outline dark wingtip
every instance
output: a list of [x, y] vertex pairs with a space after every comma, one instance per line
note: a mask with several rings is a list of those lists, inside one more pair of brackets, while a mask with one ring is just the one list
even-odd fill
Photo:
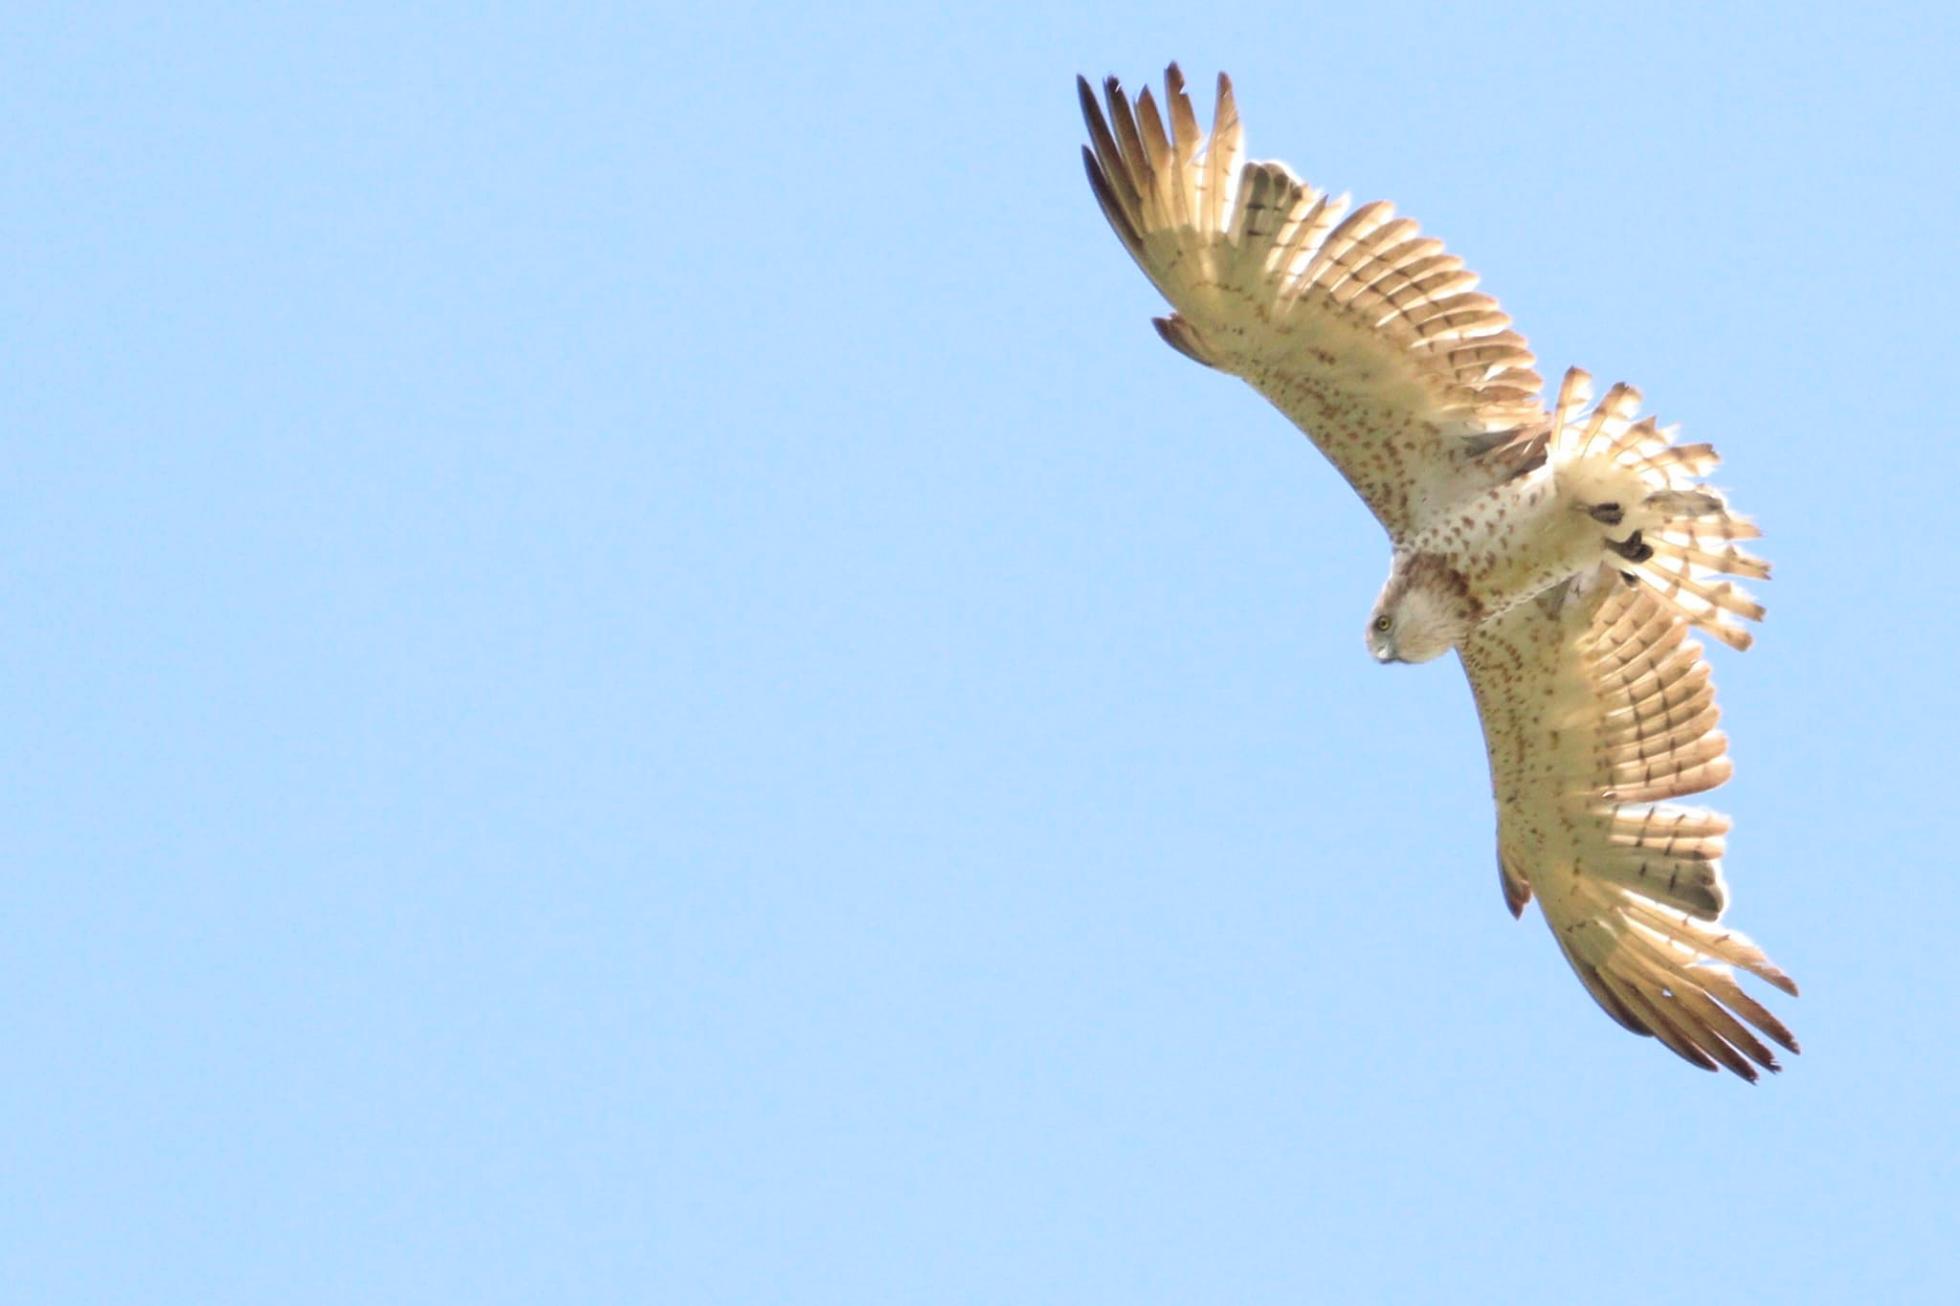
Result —
[[1141, 247], [1142, 238], [1120, 207], [1109, 179], [1094, 151], [1086, 145], [1082, 147], [1083, 161], [1089, 182], [1107, 221], [1126, 247], [1134, 251]]

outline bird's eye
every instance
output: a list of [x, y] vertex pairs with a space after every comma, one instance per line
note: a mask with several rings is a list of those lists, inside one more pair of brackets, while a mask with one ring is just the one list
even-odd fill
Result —
[[1373, 623], [1373, 627], [1377, 632], [1388, 633], [1392, 623], [1388, 615], [1384, 614], [1377, 617]]

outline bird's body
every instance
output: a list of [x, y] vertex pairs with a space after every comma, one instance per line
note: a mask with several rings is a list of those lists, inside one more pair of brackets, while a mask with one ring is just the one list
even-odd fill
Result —
[[[1345, 411], [1267, 372], [1255, 386], [1288, 399], [1280, 406], [1304, 426], [1330, 432], [1329, 443], [1351, 450], [1359, 471], [1357, 487], [1366, 499], [1390, 504], [1397, 520], [1390, 532], [1394, 550], [1391, 583], [1410, 572], [1433, 575], [1459, 593], [1479, 619], [1497, 616], [1599, 558], [1604, 529], [1561, 491], [1551, 467], [1546, 462], [1523, 472], [1477, 460], [1474, 440], [1461, 438], [1445, 454], [1455, 473], [1410, 494], [1401, 471], [1427, 454], [1421, 446], [1433, 437], [1422, 431], [1370, 435], [1366, 427], [1369, 414], [1393, 405], [1393, 399], [1379, 398], [1367, 409]], [[1369, 450], [1371, 442], [1388, 446], [1385, 454]], [[1411, 415], [1419, 411], [1414, 405], [1402, 404]], [[1530, 540], [1529, 552], [1516, 546]]]
[[1112, 228], [1177, 311], [1155, 322], [1165, 341], [1196, 361], [1247, 380], [1308, 434], [1373, 511], [1391, 537], [1391, 572], [1367, 625], [1366, 644], [1379, 661], [1424, 661], [1457, 649], [1485, 724], [1499, 823], [1499, 864], [1506, 902], [1516, 914], [1535, 893], [1572, 967], [1609, 1015], [1709, 1070], [1722, 1065], [1748, 1078], [1775, 1059], [1743, 1022], [1794, 1052], [1789, 1032], [1738, 987], [1731, 966], [1796, 990], [1744, 936], [1714, 925], [1726, 902], [1718, 864], [1727, 818], [1663, 802], [1715, 786], [1729, 774], [1695, 626], [1740, 649], [1761, 609], [1724, 576], [1767, 577], [1767, 566], [1735, 545], [1757, 531], [1699, 480], [1717, 461], [1707, 445], [1683, 445], [1639, 412], [1639, 392], [1614, 385], [1593, 405], [1590, 378], [1570, 370], [1548, 409], [1525, 342], [1457, 258], [1381, 202], [1354, 209], [1304, 184], [1280, 163], [1244, 161], [1236, 104], [1222, 75], [1211, 134], [1203, 138], [1174, 64], [1166, 77], [1168, 129], [1147, 89], [1133, 108], [1113, 78], [1105, 84], [1108, 118], [1082, 82], [1089, 178]]

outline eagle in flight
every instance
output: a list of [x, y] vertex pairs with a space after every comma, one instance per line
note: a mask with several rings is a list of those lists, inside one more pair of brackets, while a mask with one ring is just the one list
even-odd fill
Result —
[[1535, 897], [1566, 959], [1597, 1003], [1621, 1025], [1711, 1072], [1722, 1066], [1748, 1080], [1780, 1066], [1764, 1039], [1797, 1053], [1792, 1033], [1738, 984], [1738, 968], [1794, 996], [1797, 986], [1746, 936], [1719, 925], [1728, 897], [1719, 864], [1728, 818], [1669, 801], [1718, 787], [1732, 772], [1697, 629], [1741, 650], [1763, 609], [1728, 577], [1767, 578], [1769, 567], [1737, 544], [1760, 533], [1700, 479], [1718, 463], [1710, 445], [1675, 443], [1676, 430], [1639, 415], [1640, 392], [1622, 383], [1596, 399], [1587, 373], [1568, 370], [1548, 411], [1532, 352], [1462, 262], [1383, 201], [1351, 208], [1274, 162], [1246, 162], [1230, 80], [1220, 74], [1210, 135], [1202, 135], [1176, 64], [1166, 71], [1167, 126], [1149, 88], [1130, 101], [1115, 77], [1104, 82], [1104, 104], [1077, 78], [1090, 143], [1082, 152], [1093, 191], [1118, 238], [1175, 311], [1154, 321], [1165, 342], [1197, 363], [1243, 378], [1301, 428], [1364, 500], [1391, 536], [1391, 572], [1365, 627], [1366, 648], [1379, 662], [1423, 662], [1457, 650], [1484, 725], [1496, 808], [1501, 892], [1514, 917]]

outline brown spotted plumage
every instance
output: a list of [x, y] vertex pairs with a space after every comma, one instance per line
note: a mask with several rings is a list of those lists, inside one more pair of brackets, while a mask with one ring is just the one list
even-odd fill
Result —
[[1357, 207], [1305, 184], [1280, 163], [1247, 161], [1232, 86], [1221, 74], [1210, 135], [1203, 135], [1176, 65], [1166, 72], [1163, 112], [1148, 88], [1132, 102], [1112, 77], [1101, 101], [1077, 79], [1090, 142], [1082, 152], [1092, 188], [1114, 232], [1175, 310], [1154, 322], [1163, 339], [1186, 357], [1246, 380], [1306, 432], [1380, 519], [1392, 542], [1391, 573], [1368, 623], [1367, 646], [1380, 661], [1423, 661], [1457, 648], [1484, 720], [1498, 811], [1500, 884], [1513, 915], [1536, 896], [1574, 971], [1609, 1015], [1698, 1065], [1756, 1078], [1755, 1066], [1778, 1068], [1758, 1033], [1794, 1053], [1790, 1033], [1738, 986], [1735, 967], [1794, 994], [1796, 987], [1743, 936], [1715, 925], [1728, 896], [1719, 868], [1727, 818], [1667, 802], [1720, 785], [1731, 770], [1695, 628], [1742, 649], [1763, 609], [1730, 578], [1767, 578], [1768, 566], [1737, 545], [1759, 533], [1701, 480], [1718, 462], [1710, 446], [1675, 444], [1675, 432], [1639, 415], [1640, 393], [1616, 384], [1595, 402], [1589, 376], [1570, 369], [1548, 407], [1531, 350], [1461, 261], [1382, 201]]

